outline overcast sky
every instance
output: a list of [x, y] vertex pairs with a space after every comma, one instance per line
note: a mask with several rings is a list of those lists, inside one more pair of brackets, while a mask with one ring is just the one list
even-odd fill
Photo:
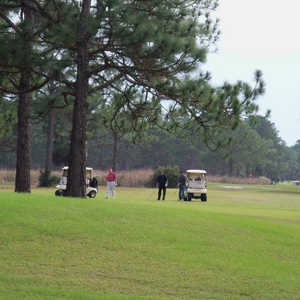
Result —
[[207, 68], [212, 74], [214, 82], [221, 83], [225, 81], [234, 82], [241, 79], [252, 84], [254, 71], [258, 69], [262, 71], [264, 80], [266, 84], [266, 93], [257, 100], [260, 108], [260, 113], [264, 114], [269, 108], [271, 112], [271, 120], [275, 125], [281, 138], [290, 146], [294, 145], [300, 138], [300, 19], [300, 0], [273, 1], [269, 0], [219, 0], [220, 5], [217, 11], [217, 15], [220, 20], [221, 37], [217, 44], [218, 48], [217, 53], [208, 55]]

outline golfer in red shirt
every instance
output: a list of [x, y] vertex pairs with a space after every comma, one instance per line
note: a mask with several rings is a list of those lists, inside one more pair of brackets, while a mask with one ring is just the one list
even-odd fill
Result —
[[111, 169], [108, 170], [108, 175], [106, 177], [107, 184], [106, 197], [104, 198], [109, 198], [110, 193], [111, 194], [114, 200], [116, 195], [115, 189], [116, 183], [116, 173]]

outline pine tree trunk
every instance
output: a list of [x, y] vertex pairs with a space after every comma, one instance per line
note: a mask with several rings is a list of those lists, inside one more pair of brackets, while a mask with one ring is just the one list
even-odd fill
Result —
[[33, 30], [33, 13], [27, 5], [28, 0], [24, 0], [23, 3], [24, 4], [23, 9], [25, 26], [23, 30], [23, 60], [22, 71], [19, 84], [18, 112], [17, 139], [17, 154], [16, 169], [15, 188], [15, 192], [31, 192], [31, 182], [30, 178], [31, 160], [31, 126], [32, 94], [28, 92], [31, 85], [31, 76], [30, 72], [31, 68], [31, 58], [32, 48], [29, 38], [32, 34]]
[[[124, 164], [124, 169], [126, 170], [130, 170], [129, 161], [129, 159], [125, 159]], [[127, 155], [125, 155], [129, 158], [130, 157], [129, 152], [129, 143], [126, 143], [125, 150]]]
[[114, 131], [113, 132], [113, 147], [112, 164], [112, 168], [115, 172], [116, 170], [117, 165], [118, 149], [118, 144], [119, 140], [118, 133]]
[[234, 162], [232, 157], [230, 157], [229, 162], [229, 176], [233, 176], [234, 166]]
[[[26, 93], [22, 93], [19, 97], [18, 108], [18, 119], [17, 132], [18, 136], [17, 141], [17, 152], [16, 169], [15, 188], [15, 192], [31, 192], [31, 182], [30, 178], [31, 160], [31, 120], [30, 122], [31, 114], [31, 106], [32, 98], [31, 94]], [[21, 88], [23, 87], [24, 91], [29, 85], [29, 80], [27, 74], [22, 74], [21, 83]]]
[[76, 44], [77, 52], [77, 75], [76, 82], [75, 101], [73, 111], [70, 157], [67, 187], [67, 195], [74, 197], [86, 197], [86, 176], [85, 172], [86, 164], [86, 136], [87, 120], [88, 104], [87, 100], [88, 94], [88, 79], [89, 81], [88, 68], [89, 61], [88, 54], [88, 46], [87, 21], [90, 12], [91, 0], [82, 0], [82, 9], [80, 19], [77, 30], [77, 40]]
[[104, 144], [99, 141], [99, 143], [97, 143], [99, 151], [97, 157], [97, 168], [102, 169], [103, 167], [103, 152]]
[[53, 149], [54, 133], [55, 117], [55, 113], [53, 108], [50, 108], [48, 118], [47, 140], [46, 156], [45, 163], [45, 173], [50, 175], [52, 168], [52, 163]]

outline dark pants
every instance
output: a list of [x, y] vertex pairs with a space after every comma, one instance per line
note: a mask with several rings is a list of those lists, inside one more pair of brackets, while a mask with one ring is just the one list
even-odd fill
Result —
[[179, 195], [179, 200], [183, 200], [184, 198], [185, 185], [179, 185], [179, 193], [178, 197]]
[[161, 196], [161, 191], [163, 191], [163, 196], [162, 200], [165, 200], [166, 191], [166, 187], [164, 186], [159, 186], [158, 189], [158, 200], [160, 200]]

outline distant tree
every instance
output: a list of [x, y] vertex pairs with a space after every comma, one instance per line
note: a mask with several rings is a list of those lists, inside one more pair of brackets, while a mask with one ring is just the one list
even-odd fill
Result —
[[256, 175], [262, 175], [266, 176], [275, 182], [284, 179], [288, 167], [287, 160], [288, 162], [287, 156], [288, 156], [287, 152], [288, 150], [283, 140], [279, 137], [278, 132], [276, 128], [274, 123], [269, 120], [270, 116], [269, 112], [266, 116], [257, 116], [250, 118], [250, 126], [257, 131], [261, 138], [270, 143], [270, 150], [264, 162], [264, 168], [257, 167], [256, 171]]
[[300, 140], [297, 140], [294, 146], [291, 147], [291, 149], [293, 152], [295, 163], [293, 164], [294, 170], [293, 175], [293, 179], [300, 179]]
[[46, 146], [44, 158], [44, 169], [41, 173], [43, 180], [39, 183], [43, 186], [48, 186], [51, 182], [51, 173], [53, 162], [53, 156], [55, 136], [55, 122], [57, 114], [62, 114], [61, 110], [66, 108], [69, 105], [61, 94], [60, 87], [52, 81], [48, 81], [50, 82], [37, 92], [35, 102], [33, 108], [33, 119], [37, 122], [41, 123], [43, 130], [44, 135], [46, 136], [45, 141]]
[[228, 174], [231, 176], [245, 176], [256, 175], [257, 168], [264, 170], [267, 161], [267, 157], [271, 150], [272, 143], [270, 140], [266, 140], [262, 139], [256, 131], [250, 128], [248, 122], [244, 121], [232, 132], [231, 136], [231, 140], [227, 158], [228, 166]]
[[145, 94], [138, 92], [138, 90], [129, 88], [122, 93], [113, 93], [111, 99], [101, 103], [94, 112], [94, 118], [96, 118], [102, 127], [109, 131], [112, 135], [112, 167], [115, 171], [117, 167], [117, 161], [120, 139], [125, 136], [128, 141], [136, 142], [142, 140], [145, 138], [147, 130], [150, 126], [156, 123], [160, 116], [161, 108], [158, 102], [156, 101], [149, 102], [147, 98], [147, 93]]
[[8, 99], [4, 97], [0, 99], [0, 153], [11, 152], [15, 152], [16, 148], [16, 132], [17, 118], [16, 114], [17, 114], [15, 103], [15, 99]]
[[274, 144], [279, 144], [282, 142], [279, 136], [278, 135], [278, 131], [275, 126], [275, 124], [270, 121], [270, 118], [271, 112], [268, 112], [265, 116], [257, 115], [253, 116], [249, 118], [249, 123], [251, 127], [252, 128], [264, 139], [268, 140], [272, 140]]

